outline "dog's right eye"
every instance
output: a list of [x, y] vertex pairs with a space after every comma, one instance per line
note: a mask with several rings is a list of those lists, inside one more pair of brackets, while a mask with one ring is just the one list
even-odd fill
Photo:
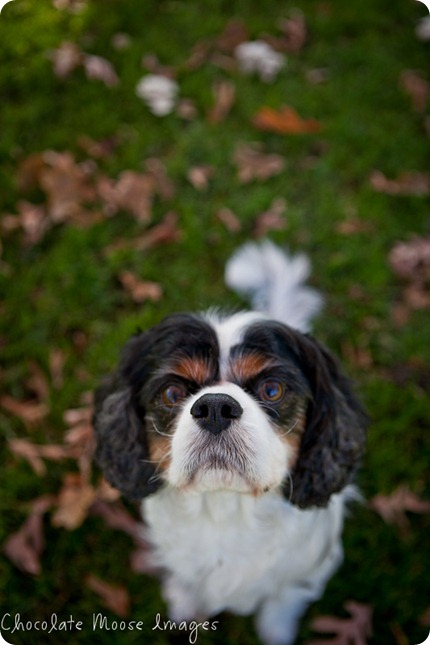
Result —
[[172, 407], [176, 405], [182, 401], [186, 397], [187, 393], [184, 387], [176, 384], [171, 384], [162, 391], [161, 397], [164, 405], [168, 407]]

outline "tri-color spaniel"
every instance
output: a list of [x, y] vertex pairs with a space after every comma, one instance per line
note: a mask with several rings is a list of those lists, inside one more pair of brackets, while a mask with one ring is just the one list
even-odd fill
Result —
[[321, 296], [303, 284], [310, 270], [305, 256], [290, 257], [268, 242], [259, 246], [250, 244], [240, 249], [227, 265], [226, 282], [240, 292], [250, 292], [256, 311], [229, 315], [217, 312], [172, 315], [150, 329], [134, 336], [125, 346], [118, 369], [97, 391], [95, 422], [97, 439], [96, 458], [109, 482], [131, 500], [140, 500], [146, 535], [153, 546], [154, 563], [164, 572], [162, 586], [171, 621], [181, 622], [213, 616], [224, 610], [243, 615], [256, 612], [257, 631], [265, 645], [287, 645], [294, 642], [300, 618], [309, 603], [320, 597], [327, 582], [342, 560], [341, 535], [346, 502], [355, 494], [351, 483], [364, 450], [366, 417], [336, 359], [307, 332], [310, 319], [320, 309]]

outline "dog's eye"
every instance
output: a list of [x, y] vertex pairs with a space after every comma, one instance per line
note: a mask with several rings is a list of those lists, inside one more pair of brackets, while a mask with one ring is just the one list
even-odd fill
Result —
[[263, 381], [259, 386], [258, 391], [259, 397], [264, 401], [268, 402], [275, 403], [279, 402], [283, 398], [285, 391], [284, 385], [276, 380], [271, 379]]
[[163, 390], [162, 395], [162, 400], [164, 404], [169, 407], [174, 406], [182, 401], [186, 397], [187, 393], [184, 387], [176, 384], [172, 384]]

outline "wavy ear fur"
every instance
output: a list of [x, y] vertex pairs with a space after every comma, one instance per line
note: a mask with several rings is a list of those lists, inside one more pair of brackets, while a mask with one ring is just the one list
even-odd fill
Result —
[[284, 490], [286, 497], [299, 507], [324, 506], [328, 503], [331, 494], [339, 491], [352, 481], [364, 452], [368, 419], [366, 413], [354, 394], [351, 383], [343, 374], [338, 363], [327, 350], [308, 335], [297, 337], [295, 348], [303, 370], [311, 386], [313, 397], [308, 406], [306, 429], [302, 441], [297, 462], [293, 471], [291, 481], [286, 481]]
[[[145, 426], [145, 411], [136, 404], [134, 393], [134, 381], [142, 379], [142, 367], [148, 348], [148, 332], [135, 337], [128, 342], [124, 350], [118, 372], [107, 378], [96, 392], [95, 403], [94, 425], [96, 436], [95, 459], [109, 483], [119, 490], [127, 499], [138, 500], [156, 491], [159, 485], [154, 477], [155, 473], [155, 466], [149, 462], [149, 454]], [[140, 365], [140, 374], [136, 369], [136, 365]]]

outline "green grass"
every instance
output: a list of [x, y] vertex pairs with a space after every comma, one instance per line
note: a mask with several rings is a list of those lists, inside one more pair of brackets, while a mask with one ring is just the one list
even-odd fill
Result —
[[[413, 33], [418, 19], [427, 13], [422, 3], [362, 0], [259, 3], [252, 0], [89, 0], [81, 13], [56, 10], [49, 0], [15, 0], [3, 9], [0, 19], [0, 214], [16, 213], [20, 199], [43, 203], [41, 190], [21, 192], [17, 181], [18, 167], [29, 155], [47, 150], [72, 151], [79, 162], [88, 158], [78, 144], [82, 134], [97, 140], [116, 138], [114, 154], [98, 162], [99, 172], [115, 178], [125, 169], [143, 171], [145, 159], [159, 157], [176, 189], [168, 202], [155, 197], [152, 224], [158, 224], [169, 209], [177, 212], [181, 240], [142, 252], [127, 248], [105, 253], [118, 238], [132, 240], [146, 229], [124, 212], [86, 228], [59, 224], [34, 246], [23, 245], [20, 233], [3, 234], [0, 270], [0, 350], [2, 358], [0, 381], [3, 393], [24, 401], [29, 395], [27, 382], [35, 363], [49, 379], [49, 356], [52, 349], [61, 349], [66, 357], [63, 388], [49, 387], [50, 413], [43, 424], [29, 431], [20, 420], [0, 408], [2, 467], [0, 471], [0, 544], [25, 521], [30, 500], [59, 490], [64, 473], [77, 465], [49, 462], [46, 476], [37, 477], [26, 463], [9, 452], [7, 440], [19, 437], [42, 443], [61, 442], [65, 428], [63, 411], [79, 406], [81, 399], [115, 363], [121, 345], [136, 328], [150, 326], [172, 311], [204, 309], [212, 305], [241, 306], [240, 301], [222, 284], [223, 267], [232, 250], [252, 235], [257, 217], [279, 196], [287, 200], [286, 229], [269, 235], [277, 242], [308, 253], [314, 265], [313, 282], [326, 296], [326, 307], [317, 324], [318, 337], [340, 356], [357, 383], [373, 420], [369, 435], [369, 448], [359, 480], [365, 498], [390, 492], [403, 483], [424, 498], [429, 498], [430, 352], [428, 311], [413, 311], [404, 326], [396, 326], [391, 313], [405, 286], [389, 268], [388, 255], [396, 241], [430, 234], [429, 200], [425, 197], [395, 197], [374, 192], [368, 178], [375, 169], [392, 178], [407, 170], [428, 170], [429, 142], [421, 115], [416, 115], [398, 81], [404, 69], [418, 69], [428, 78], [429, 44], [418, 41]], [[165, 610], [155, 581], [128, 571], [129, 538], [92, 517], [75, 531], [53, 528], [48, 513], [45, 519], [46, 544], [40, 577], [22, 575], [6, 558], [0, 558], [0, 615], [21, 613], [28, 621], [56, 614], [85, 621], [85, 630], [71, 634], [3, 633], [12, 643], [153, 643], [157, 645], [181, 642], [179, 637], [152, 630], [157, 612]], [[345, 527], [345, 562], [321, 601], [312, 607], [304, 621], [299, 644], [310, 638], [310, 618], [323, 613], [343, 615], [343, 601], [353, 599], [374, 606], [374, 643], [406, 645], [423, 642], [429, 630], [418, 621], [430, 604], [428, 537], [430, 515], [409, 515], [410, 527], [404, 536], [365, 506], [354, 507]], [[197, 42], [217, 37], [231, 18], [242, 18], [253, 39], [264, 33], [278, 34], [277, 22], [299, 4], [310, 28], [308, 42], [270, 85], [208, 63], [190, 71], [185, 64]], [[197, 117], [188, 123], [174, 114], [160, 119], [152, 115], [133, 92], [143, 72], [141, 57], [153, 51], [163, 65], [175, 67], [182, 97], [193, 99]], [[115, 620], [82, 581], [89, 572], [129, 589], [132, 600], [131, 620], [143, 620], [144, 631], [91, 633], [91, 615], [100, 611]], [[54, 77], [48, 53], [68, 39], [87, 52], [105, 57], [114, 64], [121, 84], [111, 89], [75, 70], [66, 81]], [[238, 143], [260, 142], [266, 151], [285, 156], [285, 171], [266, 181], [240, 185], [232, 156]], [[317, 135], [285, 136], [258, 131], [251, 125], [251, 118], [263, 104], [277, 108], [289, 103], [304, 117], [318, 119], [324, 128]], [[125, 269], [162, 284], [164, 295], [160, 302], [137, 305], [122, 291], [117, 275]], [[257, 644], [251, 620], [225, 616], [219, 631], [199, 635], [198, 643]], [[230, 79], [236, 84], [236, 100], [228, 117], [217, 126], [206, 121], [215, 80]], [[190, 166], [209, 163], [215, 170], [206, 193], [197, 192], [186, 179]], [[243, 225], [240, 233], [230, 234], [215, 215], [223, 207], [231, 208]], [[343, 235], [338, 226], [353, 215], [368, 225], [363, 232]], [[110, 43], [118, 31], [130, 35], [129, 48], [118, 52]], [[327, 69], [327, 80], [320, 85], [307, 81], [309, 69]], [[365, 352], [371, 357], [368, 367], [353, 358]], [[77, 348], [77, 332], [87, 341]]]

